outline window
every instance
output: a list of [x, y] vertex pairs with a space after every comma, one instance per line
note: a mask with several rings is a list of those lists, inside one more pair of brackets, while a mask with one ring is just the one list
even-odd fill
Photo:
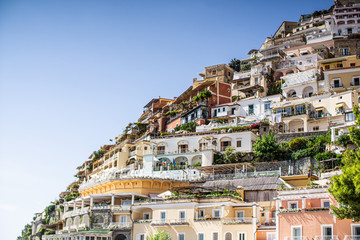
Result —
[[342, 68], [343, 66], [344, 65], [340, 63], [340, 64], [335, 65], [338, 67], [336, 68]]
[[137, 240], [145, 240], [145, 234], [143, 233], [139, 233], [141, 234], [137, 234], [136, 239]]
[[187, 153], [188, 151], [188, 145], [186, 144], [182, 144], [184, 145], [179, 145], [178, 149], [179, 153]]
[[179, 233], [178, 236], [178, 240], [185, 240], [185, 233]]
[[326, 200], [324, 201], [322, 201], [322, 207], [325, 208], [330, 208], [330, 201]]
[[165, 152], [165, 146], [158, 146], [157, 148], [158, 154], [164, 154]]
[[325, 84], [325, 82], [323, 81], [319, 81], [318, 84], [319, 84], [319, 88], [324, 88]]
[[143, 219], [147, 220], [152, 219], [150, 217], [150, 213], [144, 213], [143, 215]]
[[212, 235], [212, 240], [219, 240], [219, 233], [217, 232], [213, 232]]
[[348, 54], [348, 48], [343, 48], [341, 49], [340, 49], [342, 57], [343, 56], [348, 56], [349, 52]]
[[246, 240], [246, 232], [238, 232], [237, 236], [238, 234], [238, 240]]
[[313, 131], [319, 131], [319, 126], [314, 126], [313, 129]]
[[242, 144], [242, 141], [241, 140], [237, 140], [237, 147], [240, 148]]
[[292, 240], [301, 240], [302, 236], [302, 227], [300, 226], [291, 226], [291, 228]]
[[265, 111], [266, 111], [270, 110], [270, 106], [271, 108], [270, 103], [265, 103]]
[[217, 115], [217, 109], [215, 109], [214, 114], [215, 118]]
[[355, 86], [359, 86], [360, 84], [360, 78], [358, 77], [354, 77], [353, 80], [353, 85]]
[[248, 106], [248, 111], [249, 115], [253, 115], [254, 113], [254, 105], [252, 104]]
[[160, 214], [160, 218], [162, 222], [165, 222], [166, 220], [166, 212], [165, 211], [161, 211]]
[[321, 230], [322, 234], [322, 239], [325, 240], [330, 240], [332, 239], [333, 231], [333, 226], [331, 225], [321, 225], [322, 229], [321, 228], [322, 232]]
[[352, 224], [351, 227], [352, 225], [351, 231], [351, 235], [355, 237], [355, 239], [353, 238], [355, 240], [359, 240], [360, 238], [360, 224]]
[[225, 106], [223, 109], [223, 112], [225, 112]]
[[183, 211], [179, 211], [179, 220], [184, 221], [185, 221], [186, 216], [186, 212], [182, 210]]
[[225, 232], [225, 240], [232, 240], [232, 233], [231, 232], [227, 232], [226, 234]]
[[205, 213], [204, 210], [199, 210], [199, 211], [198, 215], [199, 213], [199, 218], [204, 218], [205, 217]]
[[267, 232], [266, 236], [266, 240], [276, 240], [276, 232]]
[[350, 112], [345, 114], [345, 118], [346, 122], [355, 121], [356, 120], [354, 115], [353, 112]]
[[126, 223], [127, 221], [127, 217], [125, 215], [121, 215], [120, 218], [120, 222], [122, 223]]
[[258, 78], [256, 76], [255, 81], [255, 85], [258, 84]]
[[220, 210], [213, 210], [213, 217], [216, 218], [220, 218]]
[[330, 65], [325, 65], [325, 69], [328, 70], [330, 69]]
[[234, 115], [235, 113], [236, 108], [232, 108], [231, 111], [231, 115]]
[[244, 219], [244, 211], [238, 211], [237, 213], [236, 211], [236, 216], [237, 220], [239, 220], [243, 221]]
[[352, 67], [355, 67], [357, 65], [354, 63], [350, 63], [351, 68]]
[[291, 209], [297, 209], [298, 207], [298, 203], [296, 202], [288, 202], [288, 208]]
[[213, 70], [212, 73], [213, 76], [217, 75], [216, 74], [216, 70]]
[[331, 87], [336, 88], [342, 87], [341, 86], [341, 84], [340, 79], [334, 79], [333, 82], [333, 86]]
[[196, 240], [205, 240], [205, 234], [203, 233], [198, 233], [198, 239]]

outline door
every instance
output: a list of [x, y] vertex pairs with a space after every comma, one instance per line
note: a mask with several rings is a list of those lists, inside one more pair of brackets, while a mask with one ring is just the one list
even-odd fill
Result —
[[357, 225], [352, 227], [353, 228], [352, 230], [353, 240], [360, 240], [360, 225]]
[[128, 240], [126, 236], [122, 234], [118, 234], [120, 235], [116, 236], [115, 240]]

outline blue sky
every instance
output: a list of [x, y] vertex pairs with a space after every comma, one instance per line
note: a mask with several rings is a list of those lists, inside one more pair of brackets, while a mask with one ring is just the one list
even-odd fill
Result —
[[0, 240], [11, 240], [18, 236], [23, 226], [32, 220], [33, 214], [41, 211], [63, 191], [74, 179], [75, 169], [95, 150], [122, 131], [128, 122], [135, 122], [142, 111], [142, 107], [152, 98], [161, 97], [174, 98], [191, 85], [192, 79], [207, 66], [229, 62], [233, 58], [243, 58], [251, 48], [259, 48], [264, 39], [274, 33], [283, 20], [298, 21], [300, 15], [327, 8], [332, 4], [332, 0], [274, 1], [222, 1], [188, 0], [174, 1], [107, 0], [103, 1], [81, 0], [44, 1], [36, 0], [0, 0], [0, 160], [1, 164], [0, 181]]

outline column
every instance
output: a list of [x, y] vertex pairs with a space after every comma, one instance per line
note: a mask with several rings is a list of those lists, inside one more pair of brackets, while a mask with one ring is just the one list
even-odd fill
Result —
[[68, 210], [68, 206], [67, 202], [64, 206], [64, 212], [67, 212]]
[[132, 201], [131, 199], [132, 202], [132, 206], [134, 203], [134, 197], [135, 197], [133, 193], [132, 196]]
[[85, 208], [84, 207], [84, 199], [82, 197], [82, 202], [81, 209]]
[[221, 208], [221, 217], [223, 220], [224, 216], [224, 205], [222, 205]]
[[257, 221], [257, 208], [256, 204], [253, 204], [253, 214], [252, 218], [253, 236], [253, 240], [256, 240], [256, 233], [257, 223], [256, 225]]
[[114, 194], [112, 194], [111, 199], [111, 206], [114, 206], [115, 201], [115, 197]]
[[74, 199], [73, 205], [74, 203], [74, 209], [76, 212], [77, 208], [76, 201]]
[[90, 207], [93, 207], [93, 196], [90, 196]]

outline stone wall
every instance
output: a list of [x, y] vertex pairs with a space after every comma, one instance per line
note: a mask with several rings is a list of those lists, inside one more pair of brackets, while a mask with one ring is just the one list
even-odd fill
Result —
[[325, 135], [327, 134], [327, 131], [317, 131], [315, 132], [306, 132], [292, 133], [276, 134], [278, 142], [280, 143], [283, 142], [287, 142], [297, 137], [304, 137], [309, 138], [314, 136]]

